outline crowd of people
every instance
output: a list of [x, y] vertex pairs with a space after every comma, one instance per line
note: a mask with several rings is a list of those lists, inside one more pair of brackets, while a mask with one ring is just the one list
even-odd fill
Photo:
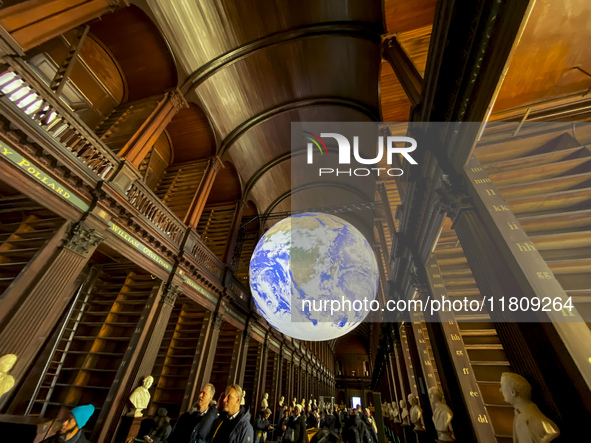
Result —
[[[215, 387], [211, 384], [206, 384], [202, 388], [193, 407], [177, 419], [173, 427], [165, 409], [161, 408], [153, 419], [144, 420], [137, 436], [128, 441], [151, 443], [263, 443], [270, 440], [282, 443], [377, 443], [377, 427], [369, 409], [363, 410], [360, 406], [351, 409], [327, 407], [322, 409], [315, 406], [283, 406], [275, 428], [271, 423], [272, 410], [263, 408], [252, 420], [249, 408], [241, 403], [243, 396], [242, 388], [236, 384], [229, 385], [215, 402]], [[83, 427], [94, 411], [92, 404], [73, 409], [54, 438], [46, 441], [56, 442], [79, 443], [85, 442]]]

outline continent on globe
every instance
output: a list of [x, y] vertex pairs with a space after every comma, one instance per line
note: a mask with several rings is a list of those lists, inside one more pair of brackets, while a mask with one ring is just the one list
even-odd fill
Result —
[[[250, 262], [250, 287], [257, 308], [263, 317], [274, 327], [283, 333], [297, 339], [316, 341], [333, 339], [348, 333], [362, 322], [369, 312], [365, 309], [358, 309], [361, 305], [365, 306], [376, 298], [379, 276], [375, 255], [368, 241], [353, 225], [336, 216], [322, 213], [302, 213], [282, 220], [269, 229], [258, 242]], [[337, 310], [330, 308], [338, 305], [343, 307]]]

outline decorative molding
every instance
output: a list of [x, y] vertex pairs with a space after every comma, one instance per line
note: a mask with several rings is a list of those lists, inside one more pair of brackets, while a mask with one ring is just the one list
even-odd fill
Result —
[[162, 297], [164, 303], [170, 306], [174, 306], [175, 302], [177, 298], [182, 292], [182, 291], [178, 285], [169, 285], [165, 288], [164, 293]]
[[218, 313], [219, 314], [214, 314], [213, 322], [214, 320], [213, 328], [218, 331], [220, 330], [221, 326], [225, 319], [223, 315]]
[[440, 187], [436, 191], [439, 208], [439, 213], [446, 213], [451, 218], [452, 222], [455, 222], [459, 214], [463, 211], [474, 208], [472, 200], [468, 195], [467, 189], [463, 180], [459, 184], [456, 179], [454, 182], [450, 181], [449, 176], [443, 174]]
[[169, 93], [168, 99], [171, 103], [177, 112], [184, 108], [188, 108], [189, 107], [188, 103], [185, 98], [181, 91], [179, 89], [175, 89]]
[[78, 222], [71, 225], [68, 231], [66, 239], [64, 241], [64, 247], [82, 256], [85, 256], [92, 249], [99, 245], [105, 238], [97, 233], [95, 229], [88, 228], [83, 222]]

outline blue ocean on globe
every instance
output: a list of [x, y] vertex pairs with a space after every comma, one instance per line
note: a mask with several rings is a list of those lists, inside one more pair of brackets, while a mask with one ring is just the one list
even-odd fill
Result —
[[[353, 225], [336, 216], [322, 213], [301, 213], [282, 220], [269, 229], [259, 241], [250, 260], [250, 285], [253, 298], [259, 312], [273, 327], [293, 338], [311, 341], [330, 340], [346, 334], [362, 322], [369, 312], [365, 309], [358, 310], [346, 308], [331, 312], [330, 306], [336, 307], [336, 301], [365, 301], [365, 305], [375, 299], [377, 293], [379, 277], [375, 255], [368, 241]], [[325, 306], [329, 309], [318, 309]]]

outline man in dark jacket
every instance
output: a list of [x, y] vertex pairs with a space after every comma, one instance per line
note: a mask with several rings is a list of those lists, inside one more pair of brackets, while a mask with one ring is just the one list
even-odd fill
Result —
[[207, 439], [207, 443], [253, 443], [253, 429], [249, 422], [251, 417], [248, 409], [240, 409], [240, 403], [242, 396], [242, 389], [238, 384], [233, 384], [226, 388], [223, 400], [223, 412], [213, 424]]
[[346, 443], [364, 443], [364, 438], [366, 434], [366, 427], [358, 415], [356, 410], [352, 409], [348, 420], [347, 420], [345, 429], [343, 432], [343, 441]]
[[274, 426], [270, 426], [269, 418], [271, 414], [271, 410], [267, 408], [259, 413], [256, 420], [254, 429], [255, 437], [254, 443], [265, 443], [266, 437], [267, 432], [272, 431]]
[[294, 443], [304, 443], [306, 440], [306, 419], [305, 415], [302, 415], [302, 409], [300, 405], [296, 405], [295, 408], [294, 418], [295, 416], [294, 425]]
[[213, 423], [218, 416], [217, 409], [210, 404], [215, 394], [215, 387], [209, 383], [203, 386], [198, 396], [197, 401], [193, 406], [190, 411], [181, 415], [176, 424], [172, 433], [168, 439], [168, 443], [204, 443]]
[[95, 408], [92, 404], [75, 407], [76, 408], [72, 409], [66, 419], [62, 421], [62, 426], [59, 430], [56, 435], [43, 441], [49, 443], [57, 442], [78, 443], [88, 443], [88, 441], [85, 437], [82, 429], [94, 412]]

